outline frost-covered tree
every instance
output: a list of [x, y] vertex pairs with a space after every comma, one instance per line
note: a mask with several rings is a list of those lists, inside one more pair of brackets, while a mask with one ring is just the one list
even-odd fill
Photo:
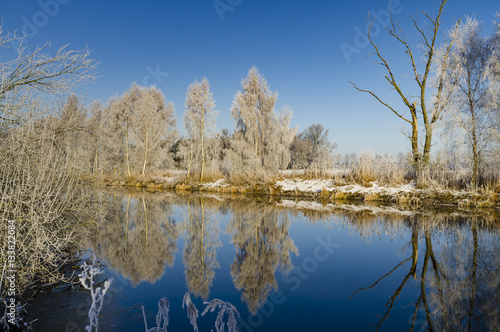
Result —
[[[39, 94], [55, 96], [70, 91], [72, 87], [94, 81], [95, 75], [96, 61], [90, 58], [90, 52], [87, 48], [80, 51], [67, 50], [66, 46], [60, 47], [54, 56], [46, 53], [51, 43], [36, 47], [31, 53], [26, 47], [19, 43], [16, 57], [0, 64], [0, 125], [9, 127], [22, 124], [26, 119], [27, 111], [40, 108], [46, 99], [34, 97]], [[22, 38], [17, 38], [15, 34], [4, 33], [0, 24], [0, 48]]]
[[[117, 96], [111, 98], [106, 109], [108, 141], [109, 150], [113, 151], [114, 159], [118, 162], [125, 163], [128, 176], [131, 177], [130, 156], [130, 136], [132, 132], [132, 110], [125, 101], [125, 94], [121, 98]], [[116, 164], [113, 165], [116, 171]], [[134, 90], [136, 87], [132, 87]]]
[[99, 171], [103, 170], [104, 159], [105, 157], [103, 149], [103, 115], [104, 107], [100, 101], [94, 101], [90, 107], [90, 118], [87, 125], [87, 130], [89, 134], [90, 138], [89, 148], [90, 150], [91, 160], [92, 174], [97, 175]]
[[493, 120], [493, 129], [491, 132], [493, 140], [493, 144], [491, 148], [491, 156], [490, 160], [497, 168], [500, 168], [500, 11], [496, 14], [497, 18], [495, 22], [495, 31], [490, 40], [494, 46], [489, 68], [492, 80], [495, 83], [490, 87], [492, 91], [491, 96], [495, 97], [492, 101], [494, 112], [492, 122]]
[[279, 115], [275, 111], [275, 104], [277, 100], [277, 93], [271, 92], [266, 80], [254, 66], [249, 71], [247, 76], [242, 82], [242, 90], [237, 92], [234, 99], [231, 114], [236, 124], [236, 130], [231, 145], [232, 149], [229, 155], [229, 162], [233, 168], [255, 170], [262, 168], [275, 171], [286, 167], [290, 160], [289, 148], [293, 140], [296, 130], [289, 128], [292, 112], [288, 109], [283, 109]]
[[497, 89], [493, 88], [495, 81], [489, 66], [495, 64], [492, 60], [495, 48], [494, 38], [483, 36], [478, 20], [468, 16], [458, 30], [454, 31], [456, 42], [451, 52], [449, 80], [448, 84], [458, 84], [456, 92], [453, 107], [448, 108], [449, 124], [451, 128], [458, 128], [465, 133], [465, 141], [469, 151], [472, 162], [472, 184], [474, 187], [477, 183], [481, 163], [492, 139], [491, 131], [493, 131], [495, 102], [496, 97], [494, 93]]
[[[8, 244], [7, 238], [9, 221], [16, 222], [16, 296], [23, 297], [24, 291], [36, 285], [51, 284], [55, 280], [70, 281], [61, 276], [61, 263], [71, 256], [71, 248], [79, 248], [83, 243], [89, 226], [98, 220], [97, 207], [93, 194], [77, 184], [81, 174], [76, 161], [63, 155], [66, 144], [60, 140], [62, 134], [71, 132], [71, 121], [64, 122], [54, 110], [60, 111], [55, 103], [63, 102], [61, 95], [71, 93], [71, 87], [94, 80], [96, 62], [89, 58], [89, 50], [72, 51], [62, 46], [55, 54], [47, 54], [48, 47], [37, 47], [30, 51], [20, 44], [17, 55], [10, 60], [0, 62], [0, 221], [0, 250], [6, 253]], [[12, 35], [4, 34], [0, 25], [0, 47], [8, 45], [16, 38]], [[7, 266], [7, 255], [1, 255], [0, 266]], [[0, 288], [0, 297], [6, 296], [8, 288]]]
[[58, 122], [56, 131], [57, 139], [57, 144], [66, 160], [66, 164], [68, 164], [70, 160], [74, 166], [86, 171], [90, 170], [85, 168], [89, 166], [88, 145], [89, 138], [86, 129], [87, 121], [86, 108], [76, 95], [72, 93], [63, 104], [60, 111], [60, 117]]
[[165, 97], [161, 91], [153, 86], [146, 88], [135, 84], [121, 96], [112, 98], [106, 111], [108, 138], [108, 150], [111, 151], [112, 158], [125, 164], [128, 176], [134, 170], [145, 175], [147, 170], [156, 167], [168, 158], [168, 151], [175, 141], [177, 134], [175, 127], [174, 104], [165, 102]]
[[[185, 128], [189, 138], [189, 146], [188, 179], [189, 180], [193, 159], [199, 160], [200, 166], [200, 181], [203, 181], [203, 177], [206, 160], [206, 141], [210, 136], [215, 126], [215, 122], [218, 112], [214, 112], [215, 103], [210, 89], [209, 80], [205, 78], [200, 82], [196, 81], [189, 86], [186, 95], [184, 120]], [[199, 155], [199, 159], [194, 157]]]
[[172, 102], [166, 103], [165, 97], [161, 91], [154, 86], [147, 88], [142, 87], [139, 89], [140, 93], [135, 105], [136, 111], [134, 115], [134, 124], [135, 134], [138, 140], [138, 152], [142, 157], [142, 175], [144, 176], [148, 167], [151, 168], [155, 167], [160, 163], [167, 153], [164, 147], [165, 143], [169, 147], [173, 144], [176, 136], [175, 125], [174, 106]]

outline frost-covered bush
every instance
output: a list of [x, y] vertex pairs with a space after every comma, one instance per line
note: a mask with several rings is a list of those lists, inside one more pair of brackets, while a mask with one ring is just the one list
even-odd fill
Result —
[[90, 324], [85, 327], [86, 331], [90, 332], [94, 331], [98, 331], [98, 320], [99, 314], [102, 308], [104, 297], [110, 286], [112, 282], [113, 278], [109, 279], [104, 282], [104, 288], [98, 287], [94, 289], [94, 277], [104, 272], [97, 267], [95, 267], [96, 261], [95, 254], [93, 254], [93, 259], [91, 265], [88, 265], [85, 261], [82, 266], [82, 271], [79, 275], [79, 279], [81, 283], [85, 289], [90, 290], [91, 294], [92, 303], [89, 311], [88, 316], [90, 320]]
[[186, 292], [184, 296], [182, 304], [182, 308], [186, 307], [187, 312], [187, 316], [190, 320], [190, 324], [192, 325], [195, 332], [198, 332], [197, 319], [199, 315], [196, 307], [192, 301], [189, 292]]
[[10, 332], [19, 331], [32, 331], [32, 323], [35, 321], [27, 322], [25, 320], [26, 315], [27, 317], [27, 312], [25, 308], [25, 305], [21, 305], [21, 303], [17, 301], [15, 308], [15, 318], [12, 318], [8, 313], [7, 303], [2, 299], [4, 303], [5, 307], [4, 313], [2, 317], [0, 317], [0, 327], [2, 331]]
[[144, 317], [145, 329], [146, 332], [167, 332], [167, 327], [169, 323], [169, 314], [170, 304], [169, 300], [165, 297], [164, 297], [158, 301], [158, 311], [156, 317], [156, 327], [151, 327], [153, 328], [148, 329], [146, 316], [144, 306], [142, 306], [143, 316]]
[[224, 332], [224, 314], [227, 313], [228, 315], [228, 319], [227, 324], [229, 332], [238, 332], [237, 324], [237, 320], [236, 316], [241, 316], [237, 310], [231, 303], [223, 301], [219, 299], [214, 299], [204, 303], [206, 306], [205, 310], [202, 312], [202, 316], [209, 311], [214, 312], [218, 307], [219, 310], [215, 324], [216, 330], [218, 332]]

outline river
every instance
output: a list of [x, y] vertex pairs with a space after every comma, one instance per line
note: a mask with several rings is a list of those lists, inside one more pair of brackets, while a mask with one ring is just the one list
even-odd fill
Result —
[[[165, 296], [170, 302], [168, 331], [193, 331], [181, 300], [187, 291], [201, 314], [197, 321], [200, 332], [215, 329], [216, 312], [202, 315], [205, 302], [216, 298], [232, 303], [239, 313], [238, 331], [355, 331], [500, 330], [500, 228], [497, 211], [463, 211], [452, 209], [416, 209], [387, 205], [355, 203], [334, 204], [327, 202], [253, 196], [226, 196], [189, 194], [133, 192], [111, 192], [105, 222], [92, 234], [88, 247], [104, 265], [100, 281], [113, 277], [113, 281], [103, 306], [99, 323], [101, 331], [145, 331], [142, 306], [144, 306], [149, 328], [154, 327], [158, 301]], [[35, 331], [84, 331], [90, 293], [77, 286], [63, 292], [53, 292], [38, 296], [27, 307], [32, 319], [39, 318], [34, 324]]]

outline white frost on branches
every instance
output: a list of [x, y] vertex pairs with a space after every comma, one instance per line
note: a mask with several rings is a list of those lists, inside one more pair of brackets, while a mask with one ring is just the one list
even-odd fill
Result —
[[209, 302], [204, 302], [205, 305], [207, 305], [205, 309], [202, 313], [202, 317], [207, 311], [214, 312], [216, 308], [220, 308], [215, 324], [216, 330], [218, 332], [224, 332], [224, 315], [227, 311], [228, 317], [227, 325], [228, 327], [228, 332], [238, 332], [236, 314], [239, 318], [240, 315], [236, 308], [231, 303], [223, 301], [219, 299], [214, 299]]
[[182, 304], [183, 309], [185, 305], [187, 310], [187, 315], [190, 320], [191, 325], [192, 325], [195, 332], [198, 332], [197, 319], [199, 315], [198, 316], [198, 311], [196, 307], [192, 301], [189, 292], [186, 292], [184, 296]]
[[88, 316], [90, 320], [90, 324], [85, 327], [86, 331], [90, 332], [94, 331], [98, 331], [98, 322], [99, 314], [101, 310], [105, 294], [108, 290], [112, 282], [113, 278], [109, 279], [104, 282], [104, 288], [98, 287], [94, 290], [94, 277], [104, 272], [97, 267], [95, 267], [96, 259], [95, 254], [93, 254], [92, 264], [88, 266], [85, 261], [82, 266], [83, 270], [79, 275], [79, 279], [81, 283], [85, 289], [90, 290], [91, 294], [92, 302], [89, 312]]
[[[158, 311], [156, 317], [156, 327], [152, 327], [151, 329], [148, 329], [146, 316], [144, 306], [142, 306], [143, 315], [145, 324], [145, 332], [167, 332], [167, 327], [169, 323], [169, 315], [168, 317], [169, 312], [170, 304], [169, 300], [165, 297], [164, 297], [158, 301]], [[161, 328], [162, 322], [163, 319], [163, 325]]]

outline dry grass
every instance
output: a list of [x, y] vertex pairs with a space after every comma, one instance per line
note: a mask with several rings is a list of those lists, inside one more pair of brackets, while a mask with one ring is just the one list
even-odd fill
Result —
[[[224, 175], [220, 170], [216, 169], [208, 169], [204, 171], [203, 178], [203, 182], [215, 182], [220, 179], [227, 179]], [[190, 173], [190, 181], [199, 181], [200, 179], [201, 171], [195, 171]], [[186, 175], [186, 180], [187, 178], [187, 173]]]

